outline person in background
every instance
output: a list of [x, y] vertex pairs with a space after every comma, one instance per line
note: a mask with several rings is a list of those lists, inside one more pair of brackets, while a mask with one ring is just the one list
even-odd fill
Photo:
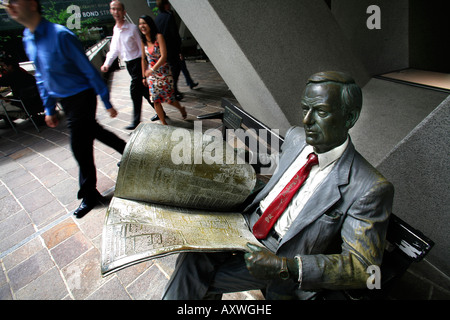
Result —
[[[3, 98], [3, 103], [8, 111], [9, 115], [15, 118], [22, 118], [27, 116], [21, 103], [13, 100], [21, 100], [27, 109], [31, 116], [33, 116], [43, 112], [44, 108], [42, 101], [39, 95], [35, 77], [19, 66], [19, 64], [11, 55], [4, 53], [0, 53], [0, 71], [1, 69], [0, 84], [1, 87], [8, 87], [12, 90], [10, 94]], [[4, 112], [4, 108], [0, 108], [0, 113]]]
[[174, 81], [175, 96], [177, 100], [183, 100], [183, 94], [178, 89], [178, 81], [182, 66], [181, 65], [181, 39], [179, 35], [178, 28], [172, 11], [171, 10], [171, 6], [168, 0], [157, 0], [156, 3], [159, 10], [155, 20], [156, 25], [160, 33], [163, 35], [166, 42], [167, 50], [167, 61], [171, 69]]
[[[141, 54], [142, 54], [141, 45], [141, 41], [139, 32], [136, 26], [128, 22], [125, 18], [126, 12], [124, 4], [116, 0], [110, 2], [110, 12], [115, 20], [115, 24], [109, 52], [107, 54], [106, 59], [100, 70], [107, 73], [114, 60], [119, 56], [125, 61], [128, 72], [131, 77], [130, 93], [133, 104], [133, 116], [132, 123], [124, 129], [130, 130], [134, 130], [139, 124], [141, 120], [142, 108], [142, 99], [143, 97], [154, 107], [150, 99], [148, 89], [142, 85]], [[153, 121], [158, 120], [157, 115], [151, 119]]]
[[186, 111], [175, 98], [174, 93], [174, 82], [169, 65], [166, 63], [167, 51], [163, 35], [159, 33], [154, 21], [150, 16], [141, 16], [139, 20], [139, 28], [141, 32], [142, 45], [142, 58], [143, 82], [148, 84], [150, 89], [151, 101], [155, 104], [155, 109], [163, 125], [167, 125], [165, 118], [164, 111], [161, 103], [166, 102], [177, 108], [181, 113], [183, 119], [186, 119], [187, 115]]
[[181, 55], [180, 57], [181, 61], [180, 63], [181, 69], [186, 80], [186, 85], [193, 89], [199, 85], [199, 83], [194, 81], [191, 76], [186, 64], [185, 58]]
[[111, 103], [108, 88], [100, 74], [89, 61], [78, 38], [69, 30], [65, 27], [48, 21], [42, 17], [41, 5], [39, 0], [15, 0], [9, 2], [7, 6], [7, 12], [12, 19], [25, 26], [23, 41], [26, 54], [36, 67], [35, 76], [45, 110], [45, 122], [50, 127], [55, 127], [60, 123], [55, 111], [56, 103], [60, 103], [65, 113], [70, 134], [71, 149], [79, 167], [79, 185], [78, 198], [83, 200], [74, 213], [77, 218], [81, 218], [93, 209], [103, 198], [96, 188], [97, 181], [93, 145], [95, 138], [122, 154], [125, 148], [126, 142], [113, 133], [100, 126], [96, 120], [97, 94], [101, 97], [107, 112], [113, 119], [118, 113]]

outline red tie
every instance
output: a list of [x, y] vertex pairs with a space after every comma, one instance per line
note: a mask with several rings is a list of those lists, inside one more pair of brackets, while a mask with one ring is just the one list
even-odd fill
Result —
[[289, 204], [292, 198], [307, 178], [313, 165], [318, 165], [318, 156], [314, 153], [309, 154], [309, 155], [306, 163], [297, 173], [265, 210], [265, 211], [258, 220], [253, 227], [253, 233], [257, 239], [265, 239], [273, 226], [277, 220], [282, 214]]

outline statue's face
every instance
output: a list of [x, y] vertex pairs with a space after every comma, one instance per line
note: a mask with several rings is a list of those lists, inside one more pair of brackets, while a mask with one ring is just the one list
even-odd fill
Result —
[[306, 136], [306, 142], [314, 147], [314, 150], [318, 153], [324, 153], [340, 145], [345, 142], [349, 129], [347, 125], [348, 116], [344, 114], [340, 106], [341, 102], [339, 85], [330, 83], [318, 83], [316, 84], [309, 84], [306, 88], [301, 102], [304, 128]]

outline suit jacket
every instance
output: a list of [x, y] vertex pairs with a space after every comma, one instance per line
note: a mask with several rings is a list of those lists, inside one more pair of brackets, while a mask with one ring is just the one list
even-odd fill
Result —
[[[389, 216], [392, 208], [394, 189], [392, 185], [356, 151], [351, 140], [348, 146], [331, 171], [306, 204], [279, 243], [269, 239], [261, 242], [278, 255], [291, 258], [300, 255], [302, 267], [300, 287], [295, 289], [316, 291], [322, 289], [349, 289], [366, 287], [366, 281], [370, 275], [366, 272], [368, 265], [381, 265]], [[251, 205], [244, 212], [251, 229], [259, 217], [255, 209], [306, 145], [303, 128], [293, 126], [288, 132], [283, 145], [279, 165], [273, 176], [265, 187], [255, 198]]]

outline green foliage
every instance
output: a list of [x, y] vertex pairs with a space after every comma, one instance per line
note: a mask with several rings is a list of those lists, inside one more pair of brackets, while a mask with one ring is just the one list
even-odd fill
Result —
[[[62, 25], [66, 25], [67, 21], [72, 15], [72, 13], [68, 12], [67, 13], [67, 9], [59, 10], [59, 12], [56, 8], [56, 1], [50, 1], [48, 6], [43, 8], [43, 17], [49, 21], [58, 24]], [[89, 28], [93, 27], [97, 22], [98, 24], [98, 19], [90, 17], [91, 18], [83, 19], [80, 20], [81, 27], [73, 29], [71, 30], [79, 37], [81, 41], [87, 40], [89, 33]]]
[[67, 20], [72, 15], [69, 13], [65, 10], [58, 11], [55, 6], [56, 5], [55, 1], [50, 1], [49, 6], [43, 8], [43, 17], [49, 21], [56, 24], [65, 25]]

